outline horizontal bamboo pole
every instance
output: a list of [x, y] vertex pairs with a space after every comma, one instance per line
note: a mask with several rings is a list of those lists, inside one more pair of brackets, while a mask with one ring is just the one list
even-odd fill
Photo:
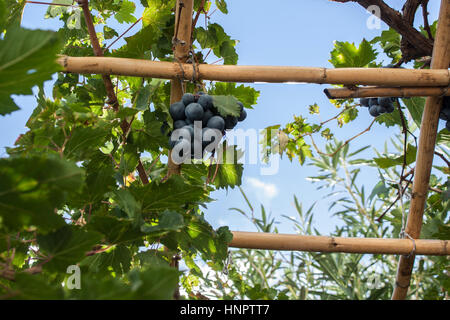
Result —
[[[414, 245], [413, 241], [409, 239], [366, 238], [347, 238], [339, 237], [319, 236], [280, 234], [253, 232], [244, 232], [232, 231], [233, 239], [228, 247], [253, 249], [274, 250], [304, 251], [315, 252], [330, 252], [370, 254], [393, 254], [408, 255], [413, 251]], [[415, 247], [415, 255], [450, 255], [450, 245], [448, 240], [429, 240], [415, 239]]]
[[450, 90], [446, 87], [358, 87], [354, 89], [344, 88], [330, 88], [324, 89], [324, 92], [329, 99], [346, 99], [350, 98], [373, 97], [409, 97], [420, 96], [424, 97], [429, 96], [450, 96]]
[[85, 74], [101, 74], [131, 76], [170, 79], [177, 78], [220, 81], [229, 82], [265, 82], [276, 83], [291, 82], [327, 84], [401, 86], [419, 87], [426, 86], [450, 86], [450, 71], [446, 69], [435, 70], [421, 69], [422, 70], [391, 68], [343, 68], [331, 69], [315, 67], [281, 66], [248, 66], [226, 65], [212, 65], [204, 64], [196, 65], [173, 62], [107, 57], [76, 57], [62, 56], [58, 60], [66, 72]]

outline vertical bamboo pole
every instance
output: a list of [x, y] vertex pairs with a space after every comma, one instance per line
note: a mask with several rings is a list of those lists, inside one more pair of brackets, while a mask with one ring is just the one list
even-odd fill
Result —
[[[173, 52], [175, 60], [181, 63], [185, 63], [188, 57], [191, 46], [191, 33], [192, 27], [193, 5], [193, 0], [177, 0], [176, 4], [175, 19], [175, 32], [173, 40], [174, 42]], [[183, 85], [182, 80], [176, 79], [171, 80], [171, 91], [170, 102], [171, 104], [180, 100], [181, 100], [183, 93]], [[175, 174], [180, 174], [181, 166], [174, 163], [171, 158], [171, 153], [169, 150], [168, 171], [168, 176]]]
[[[405, 231], [408, 235], [415, 239], [419, 238], [421, 229], [425, 204], [428, 190], [435, 145], [439, 115], [442, 104], [442, 97], [428, 97], [426, 101], [421, 124], [420, 132], [419, 145], [417, 154], [415, 174], [413, 185], [411, 205]], [[441, 0], [441, 4], [431, 64], [431, 69], [447, 69], [450, 61], [449, 35], [450, 31], [450, 9], [449, 0]], [[416, 255], [412, 254], [408, 256], [401, 256], [398, 267], [395, 288], [392, 297], [393, 300], [400, 300], [406, 297], [410, 283], [411, 275]]]
[[[191, 35], [193, 10], [194, 0], [177, 0], [176, 2], [174, 35], [173, 40], [173, 52], [175, 60], [181, 63], [185, 63], [188, 58], [191, 47]], [[171, 82], [171, 89], [170, 104], [181, 100], [183, 93], [183, 79], [173, 79]], [[169, 151], [168, 160], [168, 177], [175, 174], [180, 174], [181, 170], [181, 166], [174, 163], [171, 158], [171, 151]], [[179, 268], [179, 264], [180, 256], [174, 256], [171, 262], [171, 266], [177, 269]], [[178, 300], [180, 298], [179, 287], [178, 285], [174, 293], [174, 299]]]

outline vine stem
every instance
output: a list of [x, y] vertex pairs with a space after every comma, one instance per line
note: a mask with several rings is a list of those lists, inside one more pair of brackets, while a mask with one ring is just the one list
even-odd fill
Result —
[[110, 44], [103, 50], [103, 54], [104, 53], [113, 45], [127, 33], [137, 24], [142, 20], [142, 17], [141, 17], [135, 22], [126, 30], [119, 36]]
[[372, 127], [376, 120], [375, 118], [368, 127], [364, 130], [360, 132], [354, 136], [347, 140], [333, 152], [331, 153], [325, 153], [321, 151], [320, 150], [315, 143], [311, 133], [305, 134], [306, 135], [310, 137], [312, 142], [313, 146], [318, 153], [325, 156], [331, 157], [335, 155], [338, 152], [345, 146], [353, 140], [357, 138], [367, 132], [371, 130], [371, 126]]
[[37, 1], [26, 1], [26, 3], [35, 4], [47, 5], [52, 6], [59, 6], [74, 7], [78, 7], [76, 6], [72, 4], [73, 5], [58, 3], [53, 3]]
[[[89, 9], [89, 4], [88, 0], [77, 0], [80, 6], [82, 7], [88, 31], [90, 37], [94, 52], [95, 56], [103, 56], [103, 51], [100, 46], [96, 33], [92, 18], [91, 13]], [[113, 84], [111, 79], [109, 75], [102, 75], [108, 97], [108, 101], [107, 102], [116, 112], [119, 111], [119, 105], [117, 97], [115, 93]], [[137, 169], [141, 181], [144, 185], [150, 183], [146, 172], [141, 160], [139, 158]], [[126, 120], [122, 120], [121, 126], [125, 140], [131, 128], [131, 126]]]

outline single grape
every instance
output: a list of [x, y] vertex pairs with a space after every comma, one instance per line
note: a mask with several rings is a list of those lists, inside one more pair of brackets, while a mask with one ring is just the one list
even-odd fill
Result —
[[204, 113], [203, 108], [200, 104], [196, 103], [191, 103], [186, 107], [185, 112], [186, 118], [192, 121], [198, 120], [202, 120], [203, 116]]
[[195, 102], [195, 96], [191, 93], [185, 93], [182, 97], [182, 101], [185, 106], [189, 105], [191, 103]]
[[222, 117], [218, 116], [214, 116], [210, 118], [207, 124], [207, 127], [221, 131], [223, 131], [225, 127], [225, 121]]
[[376, 117], [380, 115], [378, 112], [378, 105], [373, 105], [369, 107], [369, 111], [370, 115], [373, 115], [371, 116]]
[[369, 98], [360, 98], [360, 102], [361, 106], [365, 107], [369, 107]]
[[176, 129], [179, 129], [187, 125], [186, 121], [182, 120], [178, 120], [176, 121], [175, 121], [173, 126], [175, 130]]
[[202, 123], [203, 127], [206, 127], [209, 120], [209, 119], [213, 117], [214, 115], [212, 111], [208, 109], [208, 110], [205, 111], [202, 119]]
[[395, 109], [395, 108], [392, 102], [391, 103], [387, 105], [386, 110], [387, 113], [392, 113]]
[[387, 112], [386, 108], [380, 105], [377, 105], [376, 108], [376, 110], [378, 114], [382, 114]]
[[238, 118], [233, 116], [230, 116], [230, 115], [225, 118], [225, 129], [232, 129], [236, 126], [238, 122]]
[[241, 122], [245, 120], [247, 116], [247, 113], [245, 109], [243, 109], [240, 114], [239, 118], [238, 119], [239, 122]]
[[373, 106], [374, 105], [378, 105], [378, 98], [370, 98], [369, 101], [369, 107]]
[[378, 105], [383, 106], [381, 107], [387, 108], [388, 105], [392, 103], [391, 97], [380, 97], [376, 100], [378, 101]]
[[178, 101], [180, 102], [173, 103], [169, 108], [169, 112], [171, 116], [174, 121], [180, 120], [184, 120], [186, 118], [185, 113], [185, 107], [183, 103], [184, 102]]
[[208, 95], [209, 94], [204, 94], [199, 97], [198, 102], [203, 108], [206, 112], [207, 109], [210, 109], [213, 104], [213, 100], [212, 96]]

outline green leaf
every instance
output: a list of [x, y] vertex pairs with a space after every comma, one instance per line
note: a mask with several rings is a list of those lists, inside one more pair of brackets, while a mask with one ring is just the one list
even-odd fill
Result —
[[15, 293], [10, 297], [16, 300], [58, 300], [64, 298], [64, 293], [60, 284], [61, 283], [51, 283], [48, 276], [37, 274], [34, 275], [22, 272], [16, 274], [14, 282], [12, 282], [11, 287], [11, 291]]
[[168, 300], [173, 298], [173, 294], [178, 284], [178, 279], [180, 272], [174, 268], [166, 266], [150, 266], [143, 269], [133, 269], [126, 274], [126, 282], [120, 279], [111, 277], [106, 277], [102, 278], [94, 277], [90, 274], [82, 275], [81, 280], [81, 290], [70, 290], [70, 299], [95, 300], [136, 300], [140, 299], [153, 300]]
[[111, 128], [106, 126], [104, 127], [78, 127], [74, 128], [64, 150], [65, 156], [70, 159], [80, 160], [87, 157], [96, 151], [102, 146], [104, 145], [107, 136], [110, 134]]
[[209, 94], [214, 95], [229, 95], [233, 96], [243, 104], [245, 108], [250, 108], [257, 103], [257, 100], [260, 94], [260, 92], [251, 87], [242, 84], [238, 86], [234, 83], [228, 82], [216, 82], [212, 87], [209, 92]]
[[94, 215], [91, 220], [87, 225], [89, 229], [100, 233], [104, 236], [106, 243], [113, 244], [120, 243], [137, 240], [143, 237], [144, 235], [139, 229], [134, 227], [132, 223], [129, 219], [119, 218], [112, 216]]
[[106, 25], [103, 28], [103, 32], [105, 39], [113, 39], [111, 38], [115, 37], [119, 36], [115, 29], [111, 28]]
[[142, 211], [145, 212], [162, 212], [168, 210], [178, 211], [182, 207], [202, 201], [207, 200], [206, 193], [202, 185], [191, 185], [178, 176], [171, 176], [166, 182], [162, 183], [153, 182], [144, 186], [131, 189], [136, 199], [143, 202]]
[[184, 221], [182, 215], [174, 211], [170, 211], [166, 210], [160, 214], [159, 219], [159, 223], [156, 225], [145, 224], [141, 226], [141, 231], [147, 234], [152, 233], [150, 234], [156, 233], [159, 235], [171, 231], [177, 231], [185, 226]]
[[42, 231], [51, 230], [64, 224], [64, 219], [54, 211], [63, 205], [69, 193], [78, 191], [81, 187], [83, 183], [83, 170], [78, 167], [73, 163], [58, 159], [34, 156], [29, 158], [12, 158], [0, 159], [0, 227], [4, 226], [10, 229], [19, 231], [23, 228], [32, 226], [36, 226], [40, 227]]
[[20, 26], [22, 18], [24, 8], [27, 2], [23, 0], [1, 0], [2, 6], [3, 13], [3, 17], [0, 17], [0, 34], [6, 29], [10, 28], [12, 26]]
[[[404, 161], [404, 159], [403, 155], [395, 158], [374, 158], [374, 160], [378, 167], [384, 169], [398, 165], [402, 165]], [[406, 165], [410, 165], [411, 163], [415, 162], [416, 158], [417, 149], [413, 146], [410, 144], [407, 145], [406, 156]]]
[[238, 60], [238, 56], [235, 49], [236, 41], [234, 40], [230, 40], [228, 41], [224, 41], [220, 46], [220, 56], [224, 58], [224, 64], [227, 65], [236, 65]]
[[426, 99], [423, 97], [411, 97], [408, 99], [402, 99], [403, 102], [406, 106], [414, 121], [419, 128], [420, 128], [421, 123], [422, 119], [422, 115], [424, 108]]
[[[218, 165], [217, 174], [213, 184], [219, 189], [221, 188], [228, 189], [229, 187], [233, 188], [242, 184], [243, 164], [238, 163], [239, 158], [244, 154], [242, 152], [237, 150], [236, 146], [222, 145], [218, 152], [218, 159], [222, 159], [221, 163]], [[213, 171], [217, 167], [213, 163]]]
[[47, 262], [43, 265], [45, 269], [56, 271], [63, 271], [65, 272], [68, 266], [79, 263], [83, 259], [85, 258], [85, 254], [92, 249], [94, 245], [98, 244], [101, 239], [101, 234], [91, 231], [87, 231], [74, 226], [64, 226], [54, 232], [44, 235], [37, 235], [37, 241], [40, 251], [44, 254]]
[[373, 189], [371, 195], [370, 193], [369, 199], [371, 200], [376, 196], [380, 196], [380, 195], [384, 196], [388, 195], [390, 189], [386, 187], [384, 181], [379, 181]]
[[32, 87], [42, 84], [45, 80], [50, 80], [53, 74], [62, 68], [56, 62], [57, 54], [60, 48], [56, 32], [37, 30], [30, 30], [14, 27], [8, 30], [4, 39], [0, 40], [0, 94], [1, 98], [0, 113], [2, 115], [12, 112], [17, 106], [11, 104], [11, 100], [4, 98], [14, 94], [32, 94]]
[[388, 57], [393, 58], [393, 62], [397, 62], [401, 59], [402, 55], [401, 50], [401, 38], [400, 34], [393, 29], [389, 28], [388, 30], [382, 31], [381, 36], [376, 37], [370, 42], [373, 44], [379, 42], [381, 47]]
[[233, 96], [229, 95], [223, 96], [225, 95], [213, 95], [213, 102], [214, 106], [218, 109], [218, 111], [222, 116], [226, 117], [227, 115], [238, 116], [240, 115], [240, 108], [238, 104], [239, 101]]
[[106, 273], [110, 267], [116, 274], [121, 275], [128, 272], [131, 266], [132, 253], [126, 246], [122, 245], [118, 245], [112, 249], [105, 252], [98, 253], [87, 257], [78, 264], [82, 267], [87, 266], [90, 272], [99, 273]]
[[226, 4], [225, 0], [215, 0], [215, 3], [217, 7], [222, 13], [227, 14], [228, 14], [227, 3]]
[[124, 0], [121, 5], [120, 9], [115, 15], [116, 20], [120, 23], [132, 23], [136, 21], [136, 19], [133, 15], [134, 12], [136, 8], [134, 3], [130, 1]]
[[130, 220], [132, 220], [133, 224], [135, 227], [140, 225], [142, 221], [141, 211], [142, 209], [142, 204], [136, 200], [130, 191], [126, 189], [122, 189], [114, 191], [115, 199], [119, 207], [125, 212]]
[[364, 39], [357, 48], [354, 43], [345, 42], [337, 41], [334, 44], [334, 48], [331, 52], [331, 59], [329, 60], [335, 68], [352, 67], [366, 67], [372, 62], [376, 59], [377, 55], [376, 51], [372, 47], [370, 43]]

